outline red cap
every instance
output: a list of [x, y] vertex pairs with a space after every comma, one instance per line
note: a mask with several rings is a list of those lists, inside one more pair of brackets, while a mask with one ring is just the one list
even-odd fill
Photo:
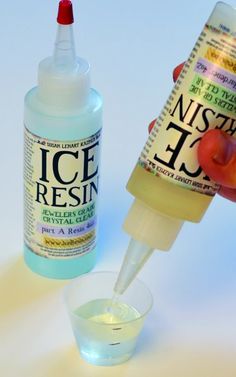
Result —
[[58, 15], [57, 20], [58, 23], [64, 25], [69, 25], [73, 23], [74, 21], [73, 15], [73, 11], [72, 2], [69, 0], [61, 0], [59, 3]]

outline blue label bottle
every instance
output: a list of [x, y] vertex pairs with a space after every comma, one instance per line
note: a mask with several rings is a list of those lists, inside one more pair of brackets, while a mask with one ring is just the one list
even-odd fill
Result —
[[98, 92], [90, 88], [89, 67], [88, 62], [76, 56], [75, 52], [72, 26], [73, 22], [73, 14], [72, 5], [69, 0], [62, 0], [59, 4], [57, 37], [53, 56], [45, 59], [39, 64], [38, 85], [26, 94], [24, 119], [25, 129], [24, 172], [24, 255], [26, 264], [35, 272], [47, 277], [63, 279], [72, 278], [92, 269], [95, 263], [97, 219], [97, 202], [99, 178], [99, 168], [102, 119], [102, 99]]

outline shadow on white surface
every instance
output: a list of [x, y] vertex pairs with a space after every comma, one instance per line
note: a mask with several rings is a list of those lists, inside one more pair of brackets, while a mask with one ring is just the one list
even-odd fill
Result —
[[39, 276], [28, 269], [24, 262], [23, 257], [18, 257], [13, 260], [4, 266], [0, 266], [0, 295], [1, 299], [0, 306], [0, 318], [5, 315], [9, 315], [15, 311], [24, 307], [30, 304], [34, 301], [57, 290], [65, 285], [65, 281], [53, 280]]
[[[35, 362], [30, 362], [23, 372], [21, 376], [30, 377], [76, 377], [80, 375], [82, 376], [85, 375], [81, 373], [81, 370], [86, 369], [86, 364], [80, 357], [78, 351], [75, 346], [71, 346], [57, 351], [51, 352], [47, 355], [34, 361]], [[80, 371], [80, 373], [77, 372]]]

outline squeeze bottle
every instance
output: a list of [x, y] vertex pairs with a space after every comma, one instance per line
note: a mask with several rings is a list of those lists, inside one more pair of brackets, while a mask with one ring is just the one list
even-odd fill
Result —
[[24, 255], [26, 264], [35, 272], [51, 278], [71, 278], [88, 271], [95, 265], [97, 217], [97, 201], [99, 178], [99, 162], [102, 121], [102, 99], [98, 92], [90, 88], [90, 67], [87, 61], [76, 56], [73, 35], [73, 12], [71, 0], [62, 0], [59, 4], [59, 8], [57, 20], [58, 28], [53, 56], [47, 58], [40, 62], [38, 72], [38, 86], [26, 93], [24, 119], [25, 131], [24, 166], [24, 205], [25, 209], [24, 232]]
[[219, 185], [212, 181], [202, 170], [198, 163], [197, 156], [197, 146], [204, 133], [210, 129], [220, 129], [232, 136], [236, 136], [236, 9], [222, 2], [218, 2], [215, 7], [196, 43], [164, 107], [151, 132], [128, 182], [127, 189], [136, 198], [124, 222], [124, 230], [132, 237], [114, 289], [115, 293], [122, 294], [146, 261], [152, 253], [154, 249], [169, 250], [174, 242], [182, 226], [184, 221], [199, 222], [203, 216], [218, 189]]

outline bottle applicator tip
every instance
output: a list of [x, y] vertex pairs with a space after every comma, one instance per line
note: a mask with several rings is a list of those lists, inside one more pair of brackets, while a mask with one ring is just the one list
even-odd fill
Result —
[[151, 255], [153, 253], [154, 249], [136, 240], [131, 238], [127, 251], [116, 282], [114, 288], [114, 292], [117, 297], [125, 292], [125, 291], [134, 279], [142, 267]]
[[73, 23], [74, 21], [73, 13], [73, 9], [72, 2], [69, 0], [61, 0], [59, 3], [58, 13], [57, 20], [58, 24], [65, 25], [69, 25]]

